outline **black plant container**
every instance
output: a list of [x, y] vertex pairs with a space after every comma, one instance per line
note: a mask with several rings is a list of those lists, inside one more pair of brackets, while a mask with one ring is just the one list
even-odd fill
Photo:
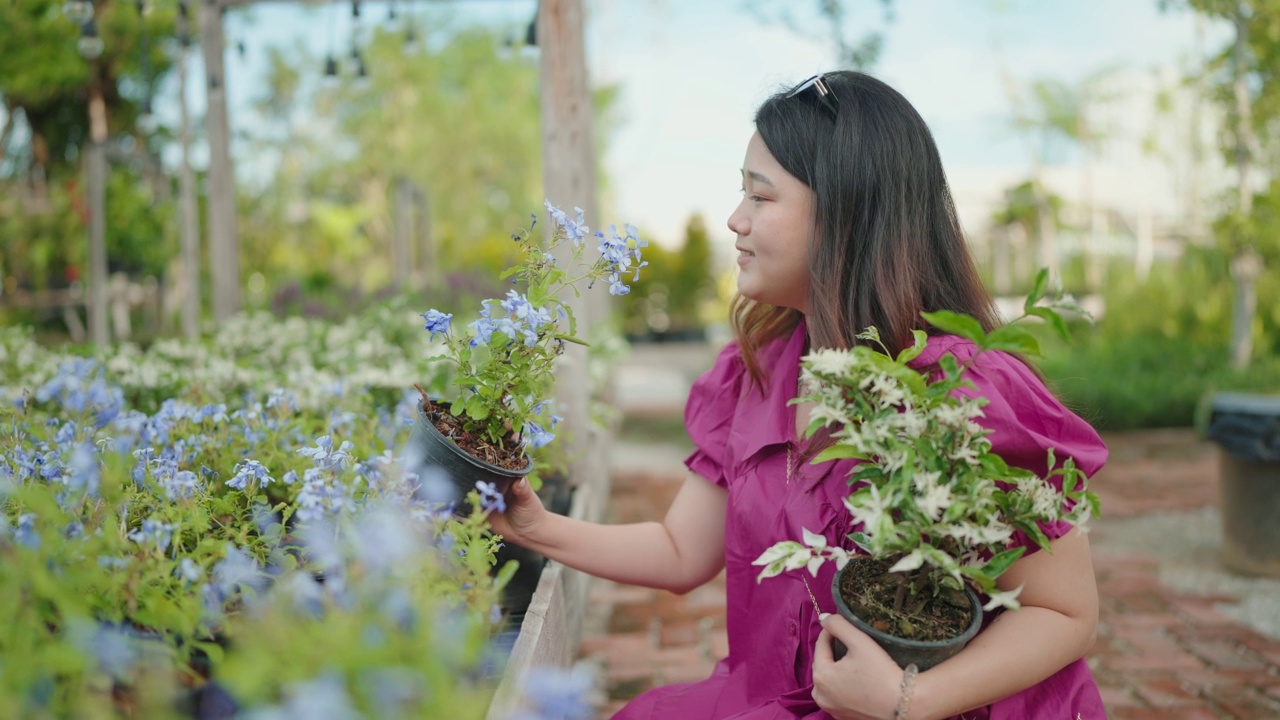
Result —
[[922, 641], [900, 638], [877, 630], [855, 614], [845, 601], [840, 591], [841, 579], [856, 559], [835, 574], [832, 585], [832, 593], [838, 612], [860, 630], [871, 637], [904, 669], [910, 664], [915, 664], [920, 671], [927, 670], [960, 652], [977, 633], [982, 623], [983, 611], [980, 601], [974, 590], [966, 585], [965, 590], [972, 612], [972, 619], [968, 627], [958, 636], [944, 641]]
[[519, 470], [510, 470], [473, 457], [444, 435], [434, 426], [420, 403], [417, 408], [413, 430], [408, 441], [409, 447], [405, 455], [418, 465], [408, 469], [418, 472], [420, 476], [433, 469], [447, 474], [453, 485], [455, 494], [452, 500], [458, 501], [480, 481], [492, 483], [496, 486], [497, 491], [504, 494], [516, 480], [529, 474], [533, 468], [533, 461], [526, 456], [526, 466]]

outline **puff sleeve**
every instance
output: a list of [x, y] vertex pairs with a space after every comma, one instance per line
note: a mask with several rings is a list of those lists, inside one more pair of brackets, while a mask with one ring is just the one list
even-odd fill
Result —
[[721, 487], [727, 487], [727, 469], [731, 465], [729, 439], [746, 371], [737, 343], [730, 343], [718, 355], [712, 367], [697, 379], [691, 388], [685, 410], [686, 429], [695, 449], [685, 460], [685, 464], [692, 472]]
[[[990, 402], [983, 408], [984, 416], [976, 421], [993, 432], [989, 437], [994, 452], [1011, 465], [1031, 471], [1043, 478], [1050, 469], [1047, 463], [1048, 452], [1051, 447], [1059, 464], [1069, 456], [1087, 477], [1092, 477], [1106, 462], [1109, 452], [1097, 432], [1085, 421], [1065, 407], [1026, 364], [1007, 353], [992, 351], [981, 355], [965, 375], [977, 388], [962, 388], [958, 393], [967, 396], [984, 395]], [[1049, 539], [1056, 539], [1068, 533], [1072, 527], [1066, 520], [1040, 524]], [[1015, 531], [1009, 547], [1026, 547], [1029, 554], [1039, 548], [1023, 531]], [[952, 347], [952, 351], [962, 363], [973, 350], [972, 346]], [[1051, 480], [1061, 492], [1061, 477], [1056, 477]]]

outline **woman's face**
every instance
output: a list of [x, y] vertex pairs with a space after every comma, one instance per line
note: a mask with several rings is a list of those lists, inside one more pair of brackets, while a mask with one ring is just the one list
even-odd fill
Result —
[[794, 308], [807, 313], [809, 285], [808, 253], [814, 226], [814, 195], [809, 187], [785, 171], [768, 150], [759, 133], [754, 133], [749, 142], [742, 171], [743, 199], [726, 223], [735, 234], [739, 268], [738, 289], [740, 294], [752, 300], [769, 305]]

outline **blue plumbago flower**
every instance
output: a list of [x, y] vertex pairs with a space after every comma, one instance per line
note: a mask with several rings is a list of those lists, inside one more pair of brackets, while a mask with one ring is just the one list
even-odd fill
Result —
[[579, 665], [569, 670], [547, 666], [531, 667], [522, 684], [523, 695], [534, 712], [533, 717], [542, 719], [585, 720], [594, 714], [592, 698], [594, 683], [594, 675], [586, 665]]
[[266, 404], [266, 409], [274, 409], [281, 408], [296, 413], [298, 408], [294, 394], [282, 389], [275, 389], [269, 395]]
[[68, 420], [61, 426], [55, 435], [55, 442], [60, 445], [66, 445], [71, 443], [75, 437], [77, 429], [76, 423], [72, 420]]
[[350, 450], [355, 446], [349, 441], [343, 441], [337, 449], [333, 449], [333, 441], [329, 434], [316, 439], [316, 447], [300, 448], [297, 452], [312, 459], [315, 468], [340, 469], [351, 459]]
[[356, 522], [352, 541], [357, 559], [365, 566], [375, 570], [389, 570], [411, 557], [422, 543], [415, 532], [414, 524], [406, 512], [387, 503], [379, 503], [362, 509]]
[[351, 490], [340, 481], [322, 468], [311, 468], [304, 471], [302, 488], [298, 494], [296, 515], [302, 522], [313, 522], [326, 516], [338, 513], [351, 505]]
[[235, 466], [235, 476], [230, 480], [226, 481], [226, 485], [243, 491], [249, 481], [253, 481], [260, 487], [267, 486], [276, 480], [269, 474], [269, 470], [254, 459], [248, 459]]
[[415, 671], [404, 667], [391, 667], [389, 668], [374, 668], [364, 673], [359, 686], [367, 691], [373, 701], [375, 708], [374, 718], [408, 718], [422, 694], [420, 678]]
[[99, 566], [105, 569], [118, 570], [127, 569], [131, 561], [130, 557], [121, 557], [99, 556], [97, 560]]
[[505, 512], [506, 507], [503, 495], [497, 491], [495, 484], [479, 480], [476, 484], [476, 489], [480, 492], [481, 506], [486, 512], [495, 511], [500, 512]]
[[472, 330], [473, 336], [469, 342], [470, 347], [476, 347], [482, 344], [488, 344], [496, 327], [494, 321], [488, 318], [481, 318], [468, 324], [468, 328]]
[[285, 485], [291, 485], [298, 481], [298, 476], [295, 470], [289, 470], [281, 477], [281, 482]]
[[273, 592], [283, 592], [290, 598], [298, 611], [315, 619], [322, 618], [324, 611], [324, 588], [310, 572], [298, 570], [290, 573], [276, 583], [273, 587]]
[[580, 208], [574, 207], [575, 218], [571, 218], [559, 208], [551, 205], [550, 200], [544, 200], [544, 205], [556, 224], [564, 229], [566, 237], [572, 241], [575, 247], [579, 246], [590, 232], [589, 228], [585, 224], [584, 211]]
[[67, 483], [68, 488], [75, 493], [86, 493], [92, 496], [96, 496], [98, 492], [100, 472], [98, 455], [92, 443], [86, 442], [77, 446], [70, 462]]
[[68, 628], [68, 637], [73, 645], [82, 653], [94, 659], [101, 670], [117, 680], [125, 680], [132, 672], [141, 655], [136, 632], [121, 627], [112, 623], [103, 623], [96, 625], [83, 621], [73, 621]]
[[329, 430], [333, 432], [351, 427], [355, 422], [357, 418], [356, 412], [348, 411], [341, 411], [334, 409], [330, 414], [328, 422]]
[[144, 447], [133, 450], [131, 454], [136, 459], [132, 470], [131, 477], [136, 486], [141, 486], [145, 482], [148, 466], [155, 457], [155, 452], [153, 447]]
[[432, 309], [420, 315], [424, 318], [425, 324], [424, 329], [430, 333], [430, 337], [434, 339], [436, 334], [447, 335], [453, 315], [448, 313], [443, 313], [434, 309]]
[[221, 601], [231, 598], [237, 590], [246, 589], [261, 590], [265, 585], [266, 579], [259, 570], [257, 561], [240, 549], [232, 545], [228, 549], [225, 557], [214, 566], [212, 573], [212, 590]]
[[538, 449], [544, 447], [554, 440], [556, 434], [543, 429], [538, 425], [532, 422], [526, 422], [523, 427], [522, 437], [524, 442], [532, 449]]
[[183, 557], [178, 568], [175, 568], [175, 575], [183, 579], [184, 584], [192, 584], [200, 581], [204, 575], [204, 571], [201, 566], [188, 557]]
[[188, 470], [180, 470], [160, 480], [161, 485], [166, 495], [169, 500], [176, 500], [194, 497], [201, 490], [201, 483], [196, 473]]
[[153, 544], [161, 552], [165, 551], [171, 543], [173, 531], [178, 527], [174, 524], [161, 522], [149, 518], [143, 521], [141, 528], [128, 533], [128, 538], [141, 545]]
[[228, 421], [225, 404], [208, 404], [199, 409], [191, 418], [196, 424], [203, 424], [206, 420], [210, 420], [216, 425]]
[[311, 720], [359, 720], [361, 716], [352, 705], [343, 677], [336, 673], [330, 673], [306, 682], [293, 683], [285, 691], [287, 698], [284, 707], [287, 718], [307, 718]]
[[622, 281], [622, 275], [634, 271], [632, 282], [638, 280], [640, 269], [648, 265], [648, 261], [641, 261], [641, 249], [647, 246], [647, 241], [640, 238], [633, 226], [626, 225], [627, 233], [626, 237], [618, 235], [616, 227], [611, 225], [608, 233], [597, 232], [596, 236], [599, 240], [599, 249], [603, 262], [609, 270], [610, 293], [614, 295], [624, 295], [630, 292], [630, 288]]
[[36, 518], [35, 513], [25, 513], [19, 515], [13, 537], [15, 542], [29, 548], [38, 548], [40, 544], [40, 536], [36, 531], [34, 525]]

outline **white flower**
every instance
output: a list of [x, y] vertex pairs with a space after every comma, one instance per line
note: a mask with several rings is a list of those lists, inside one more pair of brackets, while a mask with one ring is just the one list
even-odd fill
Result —
[[850, 513], [855, 523], [861, 523], [868, 533], [874, 532], [883, 519], [887, 517], [887, 511], [891, 508], [887, 498], [881, 497], [878, 486], [869, 485], [865, 494], [846, 497], [843, 502]]
[[998, 591], [990, 595], [990, 599], [984, 606], [984, 611], [990, 611], [998, 607], [1002, 607], [1014, 610], [1018, 609], [1020, 606], [1016, 599], [1022, 590], [1023, 586], [1021, 585], [1009, 591]]
[[854, 359], [851, 353], [845, 350], [821, 349], [804, 356], [802, 360], [814, 374], [834, 376], [838, 377], [847, 374], [854, 364]]
[[944, 512], [953, 503], [953, 497], [948, 487], [934, 482], [916, 498], [916, 505], [932, 522], [940, 520]]
[[848, 425], [852, 421], [849, 417], [842, 409], [824, 404], [818, 404], [811, 408], [809, 418], [810, 422], [821, 420], [826, 425]]

